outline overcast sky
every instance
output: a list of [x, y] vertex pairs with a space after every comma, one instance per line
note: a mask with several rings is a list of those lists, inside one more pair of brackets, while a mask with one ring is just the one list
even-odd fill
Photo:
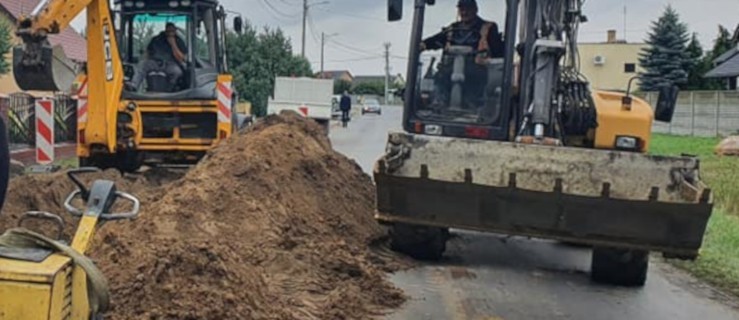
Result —
[[[412, 18], [412, 0], [406, 0], [404, 20], [391, 23], [386, 21], [386, 0], [312, 0], [306, 40], [306, 55], [313, 65], [315, 72], [320, 69], [320, 33], [334, 34], [329, 37], [325, 49], [325, 70], [349, 70], [355, 75], [375, 75], [384, 73], [383, 42], [391, 42], [391, 68], [393, 74], [404, 73]], [[633, 42], [643, 41], [652, 21], [657, 19], [668, 4], [672, 4], [691, 31], [697, 32], [704, 47], [711, 45], [721, 23], [733, 31], [739, 23], [739, 1], [735, 0], [587, 0], [584, 10], [590, 21], [581, 27], [580, 40], [590, 42], [605, 41], [607, 29], [617, 29], [621, 39], [626, 29], [626, 40]], [[240, 13], [256, 26], [281, 27], [292, 40], [295, 53], [300, 55], [302, 19], [302, 0], [220, 0], [226, 8]], [[425, 33], [429, 35], [456, 19], [455, 0], [437, 0], [437, 4], [429, 9]], [[504, 22], [504, 0], [479, 0], [481, 17], [498, 22], [502, 26]], [[78, 22], [74, 25], [79, 28], [82, 24]], [[624, 28], [624, 16], [627, 22]]]

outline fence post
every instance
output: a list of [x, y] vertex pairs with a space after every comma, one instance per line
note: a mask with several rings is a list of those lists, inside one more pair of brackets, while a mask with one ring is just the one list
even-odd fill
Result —
[[720, 119], [721, 99], [721, 95], [720, 91], [716, 91], [716, 131], [716, 137], [720, 136]]
[[695, 110], [695, 92], [691, 90], [690, 94], [691, 106], [691, 136], [695, 136], [695, 119], [696, 115]]
[[[672, 126], [673, 121], [670, 121], [668, 125], [668, 134], [671, 135], [673, 134], [673, 124]], [[676, 107], [677, 109], [677, 106]]]

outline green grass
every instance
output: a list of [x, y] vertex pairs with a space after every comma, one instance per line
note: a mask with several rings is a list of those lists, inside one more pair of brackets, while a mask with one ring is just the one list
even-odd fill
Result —
[[652, 154], [665, 155], [672, 155], [689, 154], [698, 156], [701, 160], [701, 175], [703, 180], [714, 192], [715, 210], [710, 221], [700, 257], [695, 262], [675, 261], [674, 264], [717, 286], [724, 288], [733, 293], [739, 295], [739, 157], [718, 157], [712, 152], [721, 139], [713, 138], [703, 138], [654, 135], [650, 149]]
[[55, 162], [54, 163], [55, 166], [59, 166], [62, 169], [70, 169], [78, 167], [78, 158], [76, 157], [71, 157], [73, 158], [62, 159], [64, 160], [59, 160]]

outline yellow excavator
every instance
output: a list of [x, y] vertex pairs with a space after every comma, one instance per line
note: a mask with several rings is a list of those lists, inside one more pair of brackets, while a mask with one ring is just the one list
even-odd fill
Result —
[[[112, 9], [107, 0], [44, 0], [27, 16], [20, 19], [17, 33], [23, 44], [14, 48], [13, 69], [16, 81], [23, 90], [67, 91], [74, 87], [79, 97], [78, 118], [78, 154], [81, 165], [135, 171], [144, 163], [188, 164], [198, 161], [211, 147], [232, 134], [236, 122], [234, 112], [236, 97], [227, 67], [225, 39], [225, 9], [215, 0], [114, 0]], [[86, 9], [87, 13], [86, 29], [88, 61], [81, 69], [81, 76], [58, 47], [53, 49], [46, 38], [69, 27], [71, 21]], [[238, 33], [244, 24], [240, 17], [236, 17], [233, 25]]]
[[[693, 157], [660, 157], [648, 155], [653, 120], [671, 122], [679, 90], [671, 83], [665, 83], [655, 107], [627, 92], [594, 91], [579, 69], [583, 62], [578, 55], [577, 29], [586, 19], [582, 11], [584, 0], [508, 0], [504, 1], [464, 0], [436, 4], [434, 0], [415, 0], [404, 103], [403, 132], [390, 132], [386, 151], [374, 168], [377, 196], [377, 220], [391, 226], [392, 248], [420, 259], [438, 259], [443, 255], [451, 228], [556, 240], [593, 246], [591, 277], [594, 281], [627, 286], [643, 286], [647, 276], [649, 251], [662, 252], [665, 256], [690, 259], [697, 257], [712, 209], [711, 191], [700, 180], [699, 160]], [[437, 27], [441, 9], [451, 18], [458, 9], [462, 21], [444, 29], [438, 36], [424, 39], [424, 27]], [[402, 19], [403, 0], [388, 0], [388, 19], [394, 21]], [[478, 18], [503, 12], [505, 19], [500, 30]], [[424, 49], [440, 49], [440, 54], [422, 57]], [[440, 55], [442, 61], [434, 69], [435, 58]]]

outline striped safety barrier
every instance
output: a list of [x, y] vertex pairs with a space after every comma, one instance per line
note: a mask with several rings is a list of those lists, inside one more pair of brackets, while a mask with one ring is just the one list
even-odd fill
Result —
[[218, 85], [218, 122], [229, 123], [232, 121], [232, 97], [233, 93], [232, 86], [231, 82], [219, 82]]
[[87, 121], [88, 101], [88, 82], [86, 78], [79, 89], [77, 93], [78, 99], [78, 111], [77, 113], [78, 123], [83, 123]]
[[37, 99], [35, 105], [36, 131], [36, 161], [38, 164], [45, 165], [51, 164], [54, 160], [54, 104], [53, 100], [47, 99]]

